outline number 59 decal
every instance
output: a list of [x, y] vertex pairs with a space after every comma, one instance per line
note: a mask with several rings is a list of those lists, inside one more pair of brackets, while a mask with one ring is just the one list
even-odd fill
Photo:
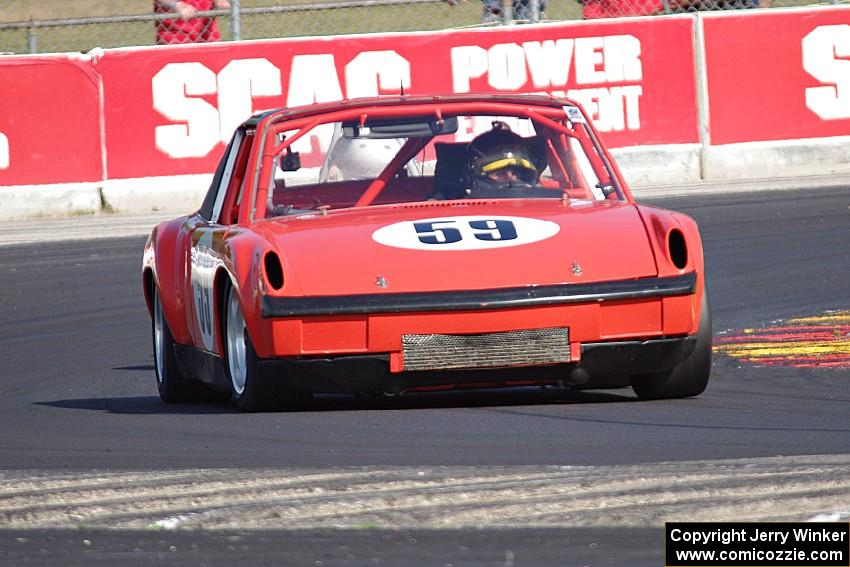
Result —
[[211, 230], [203, 229], [196, 230], [197, 241], [193, 242], [190, 252], [190, 273], [196, 320], [206, 349], [212, 352], [214, 348], [214, 303], [212, 295], [217, 262], [212, 253], [213, 234]]
[[559, 224], [550, 221], [521, 217], [491, 216], [459, 216], [398, 222], [381, 228], [375, 231], [372, 236], [375, 241], [381, 244], [394, 247], [422, 250], [468, 250], [498, 248], [532, 243], [552, 237], [559, 232]]

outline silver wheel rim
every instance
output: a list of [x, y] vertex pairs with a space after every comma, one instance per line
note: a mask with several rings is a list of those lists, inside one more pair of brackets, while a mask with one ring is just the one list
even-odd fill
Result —
[[164, 378], [163, 373], [165, 358], [165, 348], [163, 344], [164, 336], [164, 318], [162, 306], [157, 293], [155, 291], [154, 306], [154, 344], [155, 372], [158, 383], [162, 384]]
[[227, 361], [233, 390], [238, 396], [244, 392], [247, 370], [246, 345], [246, 335], [245, 322], [235, 289], [231, 288], [228, 298], [227, 310], [226, 337]]

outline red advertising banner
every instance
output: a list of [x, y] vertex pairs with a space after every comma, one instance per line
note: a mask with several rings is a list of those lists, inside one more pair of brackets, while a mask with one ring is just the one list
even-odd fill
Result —
[[[576, 22], [456, 31], [312, 38], [108, 50], [97, 56], [68, 55], [0, 57], [0, 186], [80, 182], [210, 172], [235, 126], [259, 110], [404, 91], [411, 94], [466, 92], [547, 92], [580, 100], [611, 147], [698, 143], [694, 36], [696, 16], [674, 17]], [[735, 11], [699, 15], [703, 24], [711, 144], [850, 136], [850, 7], [822, 7], [814, 9]]]
[[0, 180], [0, 185], [19, 185], [98, 181], [104, 178], [100, 129], [99, 80], [87, 59], [78, 59], [72, 56], [0, 57]]
[[583, 103], [610, 146], [689, 143], [698, 142], [692, 16], [637, 20], [569, 23], [446, 32], [297, 39], [116, 50], [105, 52], [95, 66], [103, 81], [107, 174], [110, 179], [210, 172], [234, 128], [253, 113], [265, 109], [392, 93], [427, 94], [462, 92], [547, 92], [569, 96]]
[[704, 30], [710, 116], [711, 144], [811, 138], [850, 135], [850, 7], [822, 8], [808, 10], [754, 11], [712, 14], [704, 18]]

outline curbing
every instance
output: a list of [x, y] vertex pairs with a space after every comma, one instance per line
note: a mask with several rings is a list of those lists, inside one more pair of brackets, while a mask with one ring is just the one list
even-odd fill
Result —
[[[850, 136], [819, 139], [754, 142], [704, 147], [694, 144], [618, 148], [611, 150], [623, 173], [637, 195], [662, 195], [692, 191], [733, 192], [740, 188], [761, 189], [846, 185], [850, 179]], [[212, 178], [211, 173], [70, 184], [20, 186], [0, 188], [0, 221], [50, 217], [70, 217], [108, 212], [136, 214], [167, 213], [181, 214], [196, 209], [202, 201]]]

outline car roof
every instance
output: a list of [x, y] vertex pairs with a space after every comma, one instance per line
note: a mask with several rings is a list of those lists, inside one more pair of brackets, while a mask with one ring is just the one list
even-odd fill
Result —
[[326, 112], [380, 106], [408, 106], [442, 104], [468, 103], [475, 102], [542, 106], [558, 108], [567, 105], [578, 105], [574, 100], [543, 94], [517, 94], [470, 93], [466, 94], [431, 95], [427, 96], [417, 95], [400, 95], [367, 97], [284, 108], [263, 112], [252, 117], [246, 124], [256, 124], [261, 120], [268, 117], [287, 120], [320, 114]]

